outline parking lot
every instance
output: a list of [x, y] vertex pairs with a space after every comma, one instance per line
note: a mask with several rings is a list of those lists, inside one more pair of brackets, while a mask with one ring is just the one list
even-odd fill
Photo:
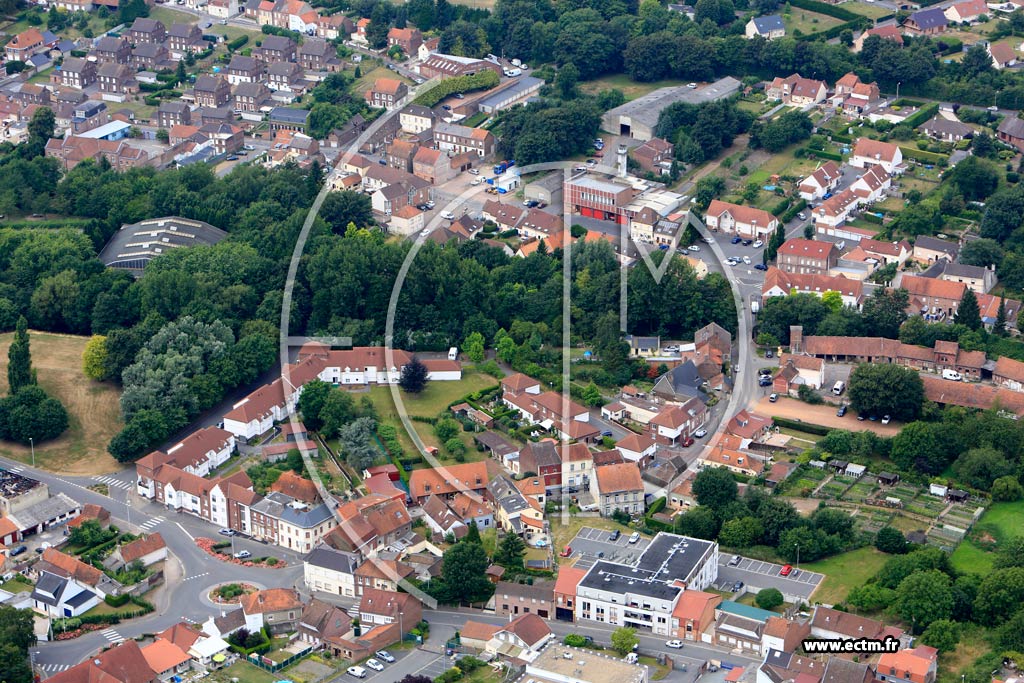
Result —
[[[575, 560], [574, 566], [585, 570], [590, 568], [599, 559], [629, 564], [635, 562], [639, 556], [650, 543], [650, 539], [642, 537], [635, 543], [629, 544], [630, 533], [622, 533], [616, 541], [610, 541], [613, 532], [587, 527], [583, 527], [570, 543], [572, 550], [570, 557]], [[599, 557], [602, 552], [603, 556]]]
[[782, 565], [743, 557], [737, 566], [729, 566], [732, 555], [722, 554], [719, 560], [718, 586], [723, 590], [730, 590], [735, 582], [742, 581], [748, 589], [755, 592], [767, 588], [777, 588], [789, 599], [807, 600], [824, 578], [824, 574], [802, 570], [794, 566], [789, 576], [781, 576]]

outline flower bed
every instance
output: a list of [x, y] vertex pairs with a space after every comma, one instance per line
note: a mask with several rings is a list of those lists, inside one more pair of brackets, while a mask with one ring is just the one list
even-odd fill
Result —
[[[257, 587], [251, 584], [236, 582], [219, 585], [211, 590], [208, 595], [211, 602], [222, 605], [229, 605], [238, 604], [242, 596], [258, 591]], [[241, 593], [228, 598], [221, 597], [221, 589], [229, 585], [236, 585], [241, 589]]]
[[277, 563], [271, 564], [268, 562], [260, 562], [249, 559], [241, 560], [218, 552], [213, 546], [218, 542], [210, 538], [200, 537], [195, 539], [196, 545], [206, 552], [210, 555], [224, 562], [235, 564], [240, 566], [253, 567], [284, 568], [287, 564], [285, 561], [278, 558], [268, 558], [275, 559]]

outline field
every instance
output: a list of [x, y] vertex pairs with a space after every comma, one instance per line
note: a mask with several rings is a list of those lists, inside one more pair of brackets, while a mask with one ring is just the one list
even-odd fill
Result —
[[161, 21], [169, 28], [173, 23], [195, 23], [196, 17], [189, 13], [176, 10], [167, 7], [155, 6], [150, 9], [149, 18]]
[[1013, 536], [1022, 534], [1021, 521], [1024, 517], [1024, 500], [1015, 502], [1006, 502], [994, 503], [985, 512], [979, 520], [979, 525], [993, 526], [997, 532], [997, 541], [1005, 541]]
[[783, 19], [788, 35], [797, 35], [797, 30], [803, 35], [825, 31], [844, 22], [837, 18], [801, 9], [794, 9], [791, 13], [783, 15]]
[[966, 539], [956, 548], [951, 557], [952, 566], [959, 572], [987, 575], [992, 569], [993, 563], [993, 554], [977, 547], [971, 540]]
[[[410, 395], [400, 392], [404, 404], [404, 408], [410, 416], [427, 417], [435, 417], [447, 408], [449, 404], [466, 395], [497, 384], [498, 380], [490, 376], [464, 368], [462, 380], [457, 382], [447, 381], [437, 381], [429, 382], [425, 390], [419, 395]], [[402, 424], [398, 411], [393, 400], [390, 387], [372, 387], [368, 393], [375, 407], [382, 423], [395, 426], [403, 449], [408, 454], [413, 454], [418, 452]], [[413, 422], [418, 434], [427, 446], [441, 447], [428, 423]], [[467, 460], [479, 459], [483, 457], [472, 444], [470, 433], [460, 432], [461, 436], [469, 448], [467, 452]]]
[[[995, 503], [984, 512], [975, 528], [975, 533], [986, 533], [994, 537], [997, 546], [1011, 538], [1022, 533], [1020, 520], [1024, 517], [1024, 501]], [[993, 553], [983, 549], [974, 543], [969, 535], [957, 548], [952, 556], [952, 562], [958, 571], [986, 574], [992, 569]]]
[[673, 80], [668, 80], [646, 83], [642, 83], [634, 81], [624, 74], [617, 74], [585, 82], [580, 85], [582, 91], [589, 94], [594, 94], [602, 90], [615, 89], [622, 91], [627, 101], [632, 100], [647, 94], [659, 88], [666, 87], [685, 85], [687, 81]]
[[[38, 372], [39, 384], [62, 402], [69, 412], [70, 427], [59, 439], [35, 446], [36, 465], [45, 469], [75, 475], [91, 475], [117, 471], [121, 466], [106, 452], [106, 446], [122, 426], [118, 402], [119, 393], [113, 385], [96, 383], [86, 378], [82, 371], [81, 355], [89, 337], [30, 332], [33, 363]], [[0, 445], [0, 455], [27, 463], [31, 462], [30, 448], [3, 441]], [[0, 335], [0, 394], [6, 394], [7, 351], [13, 334]]]
[[827, 604], [836, 604], [844, 600], [851, 589], [861, 586], [879, 570], [889, 557], [885, 554], [872, 547], [866, 547], [838, 555], [813, 563], [801, 565], [801, 569], [822, 573], [827, 576], [812, 596], [813, 600]]
[[845, 9], [869, 18], [874, 19], [887, 15], [891, 15], [893, 11], [885, 7], [867, 3], [856, 0], [842, 3], [839, 6]]

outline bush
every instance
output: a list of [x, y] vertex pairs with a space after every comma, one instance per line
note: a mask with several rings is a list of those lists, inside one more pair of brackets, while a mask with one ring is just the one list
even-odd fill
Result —
[[841, 154], [819, 150], [814, 150], [806, 147], [803, 152], [808, 156], [840, 162], [843, 160]]
[[791, 205], [780, 217], [780, 222], [787, 223], [797, 217], [797, 214], [807, 207], [807, 201], [801, 198], [797, 200], [797, 202]]
[[563, 644], [572, 647], [586, 647], [587, 641], [584, 636], [576, 634], [568, 634], [563, 639]]
[[234, 51], [240, 48], [246, 44], [249, 39], [247, 35], [242, 35], [226, 44], [229, 51]]
[[116, 595], [106, 595], [104, 598], [104, 602], [108, 605], [115, 608], [123, 606], [129, 602], [130, 595], [126, 593], [122, 594]]
[[768, 588], [760, 591], [755, 598], [755, 602], [759, 608], [770, 610], [783, 604], [784, 600], [782, 593], [778, 589], [772, 588]]
[[901, 145], [900, 148], [905, 158], [911, 159], [925, 164], [946, 165], [948, 162], [948, 155], [939, 154]]
[[777, 416], [773, 416], [772, 419], [775, 425], [779, 427], [793, 429], [815, 435], [825, 436], [830, 431], [830, 427], [806, 423]]
[[439, 84], [415, 98], [414, 103], [429, 107], [433, 107], [442, 100], [455, 93], [463, 93], [478, 90], [489, 89], [498, 85], [500, 79], [496, 73], [488, 69], [469, 76], [460, 76], [443, 80]]

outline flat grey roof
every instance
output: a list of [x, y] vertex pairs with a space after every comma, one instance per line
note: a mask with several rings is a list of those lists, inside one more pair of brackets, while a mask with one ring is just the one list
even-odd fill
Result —
[[600, 561], [595, 564], [581, 582], [581, 586], [599, 590], [635, 594], [659, 599], [672, 600], [682, 589], [669, 583], [677, 579], [685, 581], [701, 562], [708, 550], [714, 546], [713, 542], [663, 532], [658, 534], [644, 550], [634, 565]]
[[692, 89], [687, 86], [681, 86], [661, 88], [641, 97], [608, 111], [604, 117], [620, 117], [624, 116], [653, 128], [656, 124], [661, 111], [667, 106], [676, 102], [685, 102], [696, 105], [720, 99], [739, 91], [742, 83], [733, 77], [726, 77], [703, 87]]
[[511, 97], [518, 96], [532, 89], [537, 88], [545, 82], [541, 79], [530, 76], [523, 76], [514, 84], [509, 87], [480, 99], [477, 104], [484, 107], [495, 106]]

